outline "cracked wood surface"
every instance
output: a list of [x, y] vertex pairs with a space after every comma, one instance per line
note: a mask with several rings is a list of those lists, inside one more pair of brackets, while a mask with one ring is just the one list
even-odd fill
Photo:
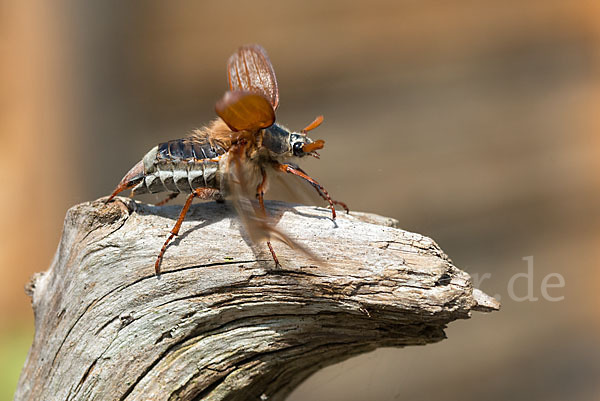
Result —
[[395, 228], [395, 220], [365, 213], [340, 214], [335, 223], [330, 218], [330, 210], [272, 202], [267, 207], [281, 229], [322, 259], [316, 262], [280, 243], [273, 243], [283, 267], [276, 270], [265, 244], [251, 245], [228, 204], [204, 203], [192, 206], [179, 236], [167, 250], [159, 279], [154, 274], [153, 262], [181, 207], [156, 207], [121, 198], [108, 206], [99, 201], [78, 205], [68, 210], [59, 247], [49, 270], [35, 275], [29, 287], [35, 318], [35, 337], [19, 381], [15, 400], [205, 400], [283, 400], [301, 381], [324, 366], [382, 346], [422, 345], [443, 340], [445, 324], [456, 319], [468, 318], [471, 310], [490, 311], [500, 308], [496, 300], [473, 288], [468, 274], [458, 269], [432, 239]]

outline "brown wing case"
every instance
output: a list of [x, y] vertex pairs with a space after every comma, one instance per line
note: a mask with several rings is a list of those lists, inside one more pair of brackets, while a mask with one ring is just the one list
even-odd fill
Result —
[[279, 102], [279, 98], [278, 87], [274, 70], [265, 50], [260, 45], [247, 45], [239, 48], [238, 51], [231, 56], [228, 62], [228, 76], [230, 91], [236, 91], [238, 90], [261, 93], [271, 104], [273, 109], [277, 109]]
[[228, 91], [221, 100], [217, 102], [215, 108], [218, 115], [229, 127], [233, 131], [257, 131], [271, 126], [275, 120], [275, 112], [270, 102], [262, 94], [242, 91]]

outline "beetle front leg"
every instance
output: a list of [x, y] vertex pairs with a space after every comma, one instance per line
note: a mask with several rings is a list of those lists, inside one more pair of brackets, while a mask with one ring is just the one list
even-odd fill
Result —
[[335, 204], [340, 204], [347, 212], [348, 210], [347, 206], [344, 203], [332, 200], [330, 196], [323, 186], [322, 186], [315, 180], [303, 171], [298, 167], [290, 164], [283, 164], [277, 163], [273, 165], [276, 170], [292, 174], [297, 176], [307, 181], [312, 185], [322, 198], [328, 202], [332, 210], [332, 217], [335, 221], [336, 215]]

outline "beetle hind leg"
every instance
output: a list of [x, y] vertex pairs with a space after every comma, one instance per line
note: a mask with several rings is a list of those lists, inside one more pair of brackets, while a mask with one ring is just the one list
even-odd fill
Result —
[[220, 191], [210, 188], [198, 188], [189, 194], [177, 220], [175, 226], [174, 226], [162, 247], [157, 257], [155, 264], [155, 272], [158, 277], [160, 274], [160, 265], [169, 243], [179, 232], [184, 219], [189, 209], [194, 198], [197, 197], [201, 199], [210, 199], [216, 197]]
[[144, 168], [143, 161], [140, 161], [123, 177], [121, 181], [118, 185], [113, 192], [105, 202], [105, 204], [109, 203], [115, 196], [122, 192], [126, 190], [134, 187], [143, 180], [144, 176]]

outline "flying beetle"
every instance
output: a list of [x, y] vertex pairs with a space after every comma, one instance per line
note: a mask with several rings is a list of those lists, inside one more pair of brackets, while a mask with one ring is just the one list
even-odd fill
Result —
[[185, 138], [167, 141], [152, 148], [123, 178], [106, 202], [111, 201], [117, 194], [132, 188], [132, 195], [150, 193], [169, 192], [168, 197], [157, 205], [164, 204], [181, 193], [189, 194], [175, 224], [158, 254], [155, 264], [155, 272], [159, 276], [161, 262], [169, 243], [178, 233], [194, 198], [218, 200], [228, 199], [233, 202], [252, 241], [266, 241], [277, 268], [280, 264], [271, 243], [271, 239], [277, 239], [293, 247], [302, 249], [285, 235], [268, 223], [264, 202], [264, 195], [268, 186], [267, 173], [268, 169], [297, 176], [311, 184], [320, 196], [330, 204], [333, 220], [336, 216], [335, 205], [341, 205], [348, 213], [348, 208], [344, 203], [333, 200], [325, 189], [292, 161], [307, 156], [319, 157], [317, 150], [324, 148], [324, 140], [313, 140], [306, 135], [322, 123], [324, 117], [320, 116], [299, 132], [294, 132], [275, 122], [275, 112], [279, 104], [279, 90], [274, 70], [265, 50], [259, 45], [241, 46], [229, 59], [227, 66], [229, 89], [215, 107], [218, 118], [205, 127], [197, 130]]

